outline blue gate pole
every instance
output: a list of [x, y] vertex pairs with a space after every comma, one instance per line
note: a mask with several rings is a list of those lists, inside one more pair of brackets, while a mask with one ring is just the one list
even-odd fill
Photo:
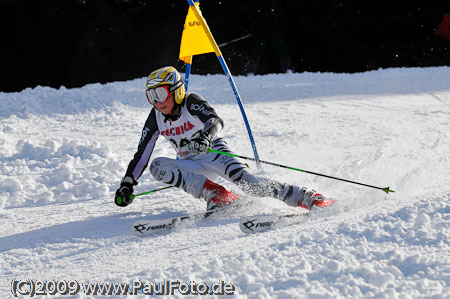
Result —
[[190, 56], [188, 60], [190, 61], [186, 63], [185, 79], [184, 77], [185, 83], [185, 90], [186, 92], [188, 91], [189, 77], [190, 79], [191, 68], [192, 64], [193, 56]]
[[193, 2], [200, 2], [197, 0], [187, 0], [189, 4], [193, 9], [194, 14], [196, 15], [197, 19], [201, 21], [201, 24], [210, 42], [213, 47], [217, 57], [223, 69], [226, 76], [227, 76], [234, 93], [246, 126], [251, 144], [254, 154], [256, 164], [258, 169], [262, 168], [260, 167], [260, 161], [256, 146], [251, 130], [244, 108], [242, 102], [240, 95], [233, 78], [224, 58], [223, 57], [219, 47], [214, 39], [210, 30], [205, 20]]
[[244, 120], [251, 144], [254, 154], [257, 167], [259, 170], [261, 168], [260, 164], [260, 160], [258, 155], [256, 146], [251, 130], [245, 111], [242, 103], [240, 95], [233, 78], [225, 61], [223, 57], [224, 56], [218, 56], [219, 61], [227, 77], [235, 95], [237, 102]]

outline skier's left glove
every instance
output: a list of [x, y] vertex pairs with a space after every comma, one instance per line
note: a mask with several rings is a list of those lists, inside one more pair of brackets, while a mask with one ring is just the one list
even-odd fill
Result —
[[211, 136], [206, 134], [201, 134], [199, 137], [195, 138], [190, 141], [190, 153], [204, 155], [208, 153], [208, 149], [211, 145]]
[[137, 183], [132, 177], [128, 176], [127, 176], [122, 179], [121, 184], [119, 189], [117, 189], [115, 196], [115, 204], [119, 206], [124, 207], [132, 203], [134, 198], [133, 193], [133, 186], [137, 184]]

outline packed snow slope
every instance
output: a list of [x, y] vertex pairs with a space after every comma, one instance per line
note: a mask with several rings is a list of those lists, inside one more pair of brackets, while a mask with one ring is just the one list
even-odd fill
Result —
[[[388, 195], [379, 190], [271, 166], [258, 170], [253, 163], [248, 163], [252, 171], [286, 183], [310, 187], [337, 200], [337, 204], [298, 224], [259, 234], [245, 235], [239, 230], [238, 221], [242, 216], [299, 211], [273, 199], [245, 197], [249, 204], [233, 213], [176, 229], [173, 233], [141, 238], [130, 235], [130, 225], [139, 218], [161, 219], [205, 210], [205, 203], [174, 188], [136, 198], [132, 205], [122, 209], [113, 204], [114, 193], [137, 146], [142, 128], [150, 109], [144, 93], [145, 77], [130, 81], [88, 85], [75, 89], [39, 87], [16, 93], [0, 93], [0, 298], [12, 296], [10, 288], [13, 280], [43, 280], [90, 282], [161, 282], [165, 280], [212, 284], [220, 280], [235, 285], [235, 298], [450, 298], [450, 67], [390, 69], [355, 74], [306, 73], [244, 77], [235, 77], [255, 139], [260, 159], [381, 187], [389, 186], [397, 192]], [[193, 76], [190, 81], [190, 91], [200, 93], [211, 102], [226, 123], [222, 135], [237, 154], [253, 157], [247, 132], [233, 93], [224, 75]], [[146, 170], [135, 190], [136, 194], [162, 186]], [[152, 157], [162, 156], [175, 157], [169, 142], [160, 138]], [[227, 182], [218, 181], [238, 193], [243, 193]], [[75, 297], [84, 297], [82, 290]]]

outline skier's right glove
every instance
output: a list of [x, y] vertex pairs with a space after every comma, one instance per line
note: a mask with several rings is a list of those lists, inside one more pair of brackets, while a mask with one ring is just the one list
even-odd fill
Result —
[[124, 207], [132, 203], [134, 196], [132, 196], [134, 190], [133, 189], [133, 185], [137, 184], [132, 177], [127, 176], [122, 179], [120, 187], [116, 192], [115, 197], [115, 204], [119, 206]]
[[200, 136], [191, 140], [189, 145], [191, 153], [196, 154], [204, 155], [208, 153], [208, 150], [211, 145], [211, 135], [201, 134]]

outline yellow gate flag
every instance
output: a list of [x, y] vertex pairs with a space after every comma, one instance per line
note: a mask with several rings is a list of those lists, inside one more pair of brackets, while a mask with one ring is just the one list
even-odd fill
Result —
[[[211, 42], [205, 29], [206, 26], [203, 26], [204, 19], [201, 15], [201, 19], [197, 18], [194, 12], [194, 7], [189, 7], [188, 13], [186, 18], [182, 35], [181, 43], [180, 48], [179, 59], [186, 63], [190, 63], [192, 56], [206, 53], [215, 52], [214, 48]], [[199, 3], [195, 3], [196, 8], [200, 13]]]

